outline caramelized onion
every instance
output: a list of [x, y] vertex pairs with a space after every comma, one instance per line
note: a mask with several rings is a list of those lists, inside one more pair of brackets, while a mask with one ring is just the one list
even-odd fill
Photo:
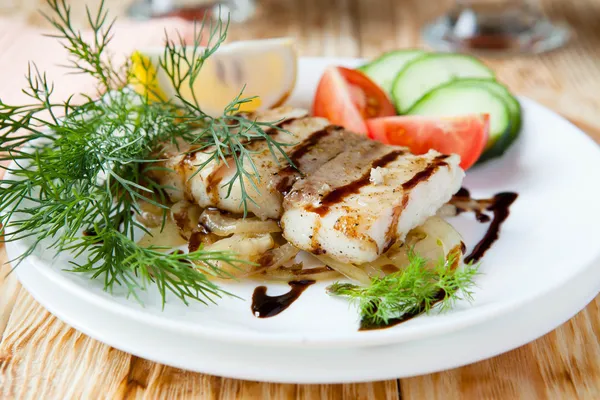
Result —
[[435, 216], [427, 219], [424, 224], [410, 231], [407, 235], [404, 243], [397, 243], [384, 254], [372, 262], [361, 265], [364, 269], [372, 268], [381, 270], [386, 266], [394, 266], [401, 270], [409, 264], [408, 253], [409, 249], [413, 249], [416, 254], [428, 260], [426, 267], [432, 268], [438, 263], [441, 258], [446, 258], [450, 253], [457, 254], [455, 262], [460, 262], [462, 239], [460, 235], [453, 227], [440, 217]]
[[178, 228], [171, 219], [167, 219], [164, 226], [161, 231], [161, 225], [149, 229], [140, 240], [138, 243], [141, 247], [148, 247], [152, 246], [159, 247], [165, 247], [164, 251], [171, 250], [185, 244], [186, 242], [181, 236]]
[[253, 270], [248, 272], [246, 276], [267, 272], [279, 268], [285, 263], [293, 259], [298, 253], [300, 250], [288, 242], [283, 245], [272, 249], [266, 252], [259, 258], [257, 262], [259, 265]]
[[216, 210], [205, 210], [200, 217], [200, 222], [207, 230], [219, 236], [229, 236], [233, 234], [243, 234], [247, 233], [258, 234], [280, 232], [281, 230], [278, 224], [273, 220], [268, 220], [264, 221], [254, 217], [242, 218], [236, 218], [222, 214]]
[[367, 285], [370, 284], [370, 279], [369, 275], [365, 271], [365, 270], [352, 264], [346, 263], [341, 262], [333, 259], [327, 256], [322, 255], [318, 255], [317, 258], [326, 265], [345, 276], [351, 279]]
[[153, 228], [160, 227], [162, 224], [163, 216], [166, 210], [166, 209], [157, 206], [149, 203], [145, 201], [139, 201], [140, 210], [140, 214], [136, 214], [136, 219], [143, 225], [148, 228]]
[[281, 266], [288, 261], [295, 257], [298, 253], [299, 249], [289, 243], [287, 243], [279, 247], [273, 249], [264, 254], [259, 260], [259, 264], [269, 270], [275, 269]]
[[181, 235], [187, 239], [189, 239], [192, 233], [197, 229], [199, 217], [202, 209], [197, 205], [184, 200], [176, 203], [171, 207], [171, 217], [179, 227]]
[[[251, 235], [249, 234], [234, 234], [233, 236], [222, 239], [204, 248], [207, 251], [229, 251], [235, 254], [237, 259], [246, 260], [250, 262], [256, 262], [260, 257], [274, 246], [274, 241], [270, 234]], [[240, 264], [236, 267], [224, 262], [215, 262], [215, 265], [223, 271], [227, 275], [237, 277], [246, 274], [252, 270], [253, 264]]]
[[339, 278], [340, 274], [336, 271], [325, 267], [321, 267], [308, 269], [294, 270], [282, 267], [268, 271], [263, 274], [257, 275], [262, 279], [277, 281], [283, 281], [287, 282], [295, 280], [315, 280], [315, 281]]

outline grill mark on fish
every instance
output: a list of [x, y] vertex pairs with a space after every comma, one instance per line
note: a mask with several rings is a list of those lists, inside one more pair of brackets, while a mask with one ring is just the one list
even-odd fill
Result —
[[408, 204], [410, 190], [414, 188], [419, 183], [429, 178], [439, 167], [449, 165], [444, 161], [448, 156], [446, 155], [441, 155], [434, 158], [434, 159], [427, 167], [416, 174], [401, 186], [404, 191], [401, 205], [394, 208], [393, 213], [392, 221], [385, 235], [385, 240], [386, 240], [383, 252], [384, 254], [393, 245], [398, 222], [401, 214]]
[[343, 127], [335, 125], [330, 125], [325, 128], [312, 133], [300, 144], [293, 149], [288, 156], [294, 164], [298, 163], [301, 157], [302, 157], [314, 148], [319, 142], [323, 138], [330, 134], [334, 131], [338, 131], [343, 129]]
[[183, 198], [188, 201], [194, 201], [189, 185], [187, 184], [186, 171], [188, 170], [189, 164], [185, 162], [185, 158], [178, 163], [173, 167], [173, 171], [176, 176], [180, 178], [181, 187], [183, 188]]
[[435, 157], [431, 163], [424, 169], [415, 174], [411, 179], [402, 184], [402, 189], [406, 190], [410, 190], [417, 186], [419, 183], [428, 179], [436, 172], [438, 168], [444, 166], [449, 166], [444, 160], [449, 157], [446, 155], [440, 155]]
[[309, 238], [311, 239], [311, 252], [315, 254], [324, 254], [323, 250], [321, 248], [319, 241], [317, 237], [319, 231], [322, 225], [321, 220], [317, 219], [313, 228], [312, 234]]
[[396, 232], [400, 216], [401, 216], [402, 212], [406, 207], [408, 203], [409, 199], [409, 192], [404, 192], [401, 205], [394, 207], [393, 212], [392, 221], [386, 232], [385, 237], [385, 243], [383, 251], [380, 254], [387, 252], [394, 243], [396, 238]]
[[280, 179], [276, 186], [276, 190], [280, 192], [283, 196], [287, 195], [298, 178], [303, 175], [301, 171], [302, 167], [300, 163], [300, 159], [315, 148], [321, 140], [328, 136], [335, 131], [342, 130], [343, 127], [335, 125], [329, 125], [323, 129], [313, 132], [302, 142], [293, 149], [288, 155], [291, 163], [282, 169], [277, 173], [280, 177]]
[[370, 183], [370, 170], [373, 168], [383, 167], [389, 163], [394, 161], [401, 155], [406, 153], [402, 150], [398, 150], [389, 153], [376, 160], [371, 163], [371, 168], [360, 177], [357, 179], [345, 185], [335, 189], [327, 194], [322, 198], [319, 206], [317, 207], [310, 205], [305, 208], [308, 211], [314, 212], [323, 217], [328, 212], [330, 207], [342, 201], [347, 197], [358, 192], [361, 188]]
[[228, 167], [224, 162], [223, 164], [214, 169], [206, 178], [206, 191], [208, 196], [213, 204], [218, 204], [219, 195], [218, 190], [219, 185], [223, 178], [223, 173], [222, 169]]

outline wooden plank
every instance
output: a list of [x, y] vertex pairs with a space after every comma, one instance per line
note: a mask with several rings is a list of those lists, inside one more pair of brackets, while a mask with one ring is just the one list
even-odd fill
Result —
[[600, 311], [600, 297], [597, 297], [589, 306], [572, 319], [554, 331], [531, 343], [497, 357], [460, 368], [434, 374], [401, 380], [402, 400], [421, 399], [506, 399], [600, 399], [600, 322], [598, 318]]
[[397, 383], [393, 381], [338, 385], [298, 385], [262, 383], [229, 379], [186, 371], [158, 364], [127, 354], [96, 341], [71, 328], [54, 317], [33, 299], [26, 291], [22, 289], [17, 297], [5, 335], [0, 347], [0, 398], [42, 398], [46, 399], [79, 398], [101, 398], [114, 399], [137, 398], [168, 399], [181, 398], [224, 399], [251, 398], [272, 399], [369, 399], [397, 399]]
[[[5, 264], [7, 265], [0, 265], [0, 344], [2, 340], [11, 314], [18, 295], [21, 289], [15, 274], [9, 274], [12, 268], [11, 265]], [[0, 244], [0, 260], [6, 260], [6, 252], [3, 244]]]

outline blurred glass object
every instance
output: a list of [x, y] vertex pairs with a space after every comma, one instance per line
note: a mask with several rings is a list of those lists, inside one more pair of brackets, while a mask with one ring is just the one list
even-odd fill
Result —
[[255, 11], [255, 0], [137, 0], [128, 8], [128, 15], [133, 18], [145, 20], [146, 19], [176, 16], [188, 20], [201, 20], [206, 16], [225, 16], [229, 14], [232, 22], [244, 22], [253, 16]]
[[569, 30], [566, 25], [554, 23], [543, 16], [538, 3], [532, 0], [456, 0], [454, 7], [447, 13], [423, 28], [423, 36], [426, 42], [437, 50], [446, 51], [477, 52], [498, 55], [517, 53], [539, 53], [555, 49], [564, 45], [569, 40]]

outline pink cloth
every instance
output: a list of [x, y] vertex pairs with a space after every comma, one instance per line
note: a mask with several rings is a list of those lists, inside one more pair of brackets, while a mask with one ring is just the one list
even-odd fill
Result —
[[[34, 61], [40, 70], [47, 72], [48, 78], [55, 83], [54, 99], [57, 101], [66, 99], [70, 94], [79, 91], [93, 93], [94, 87], [94, 81], [89, 76], [69, 74], [67, 69], [60, 66], [66, 64], [68, 54], [57, 39], [43, 36], [44, 33], [54, 33], [50, 30], [43, 31], [29, 26], [22, 22], [16, 22], [0, 18], [0, 98], [7, 104], [21, 104], [29, 100], [21, 91], [26, 85], [25, 77], [29, 61]], [[133, 22], [127, 21], [117, 22], [114, 28], [114, 38], [109, 46], [117, 64], [132, 53], [136, 49], [147, 47], [160, 46], [164, 43], [165, 30], [171, 38], [179, 31], [184, 38], [191, 40], [193, 33], [193, 23], [177, 18], [169, 18], [143, 22]], [[91, 34], [84, 31], [84, 36]]]

